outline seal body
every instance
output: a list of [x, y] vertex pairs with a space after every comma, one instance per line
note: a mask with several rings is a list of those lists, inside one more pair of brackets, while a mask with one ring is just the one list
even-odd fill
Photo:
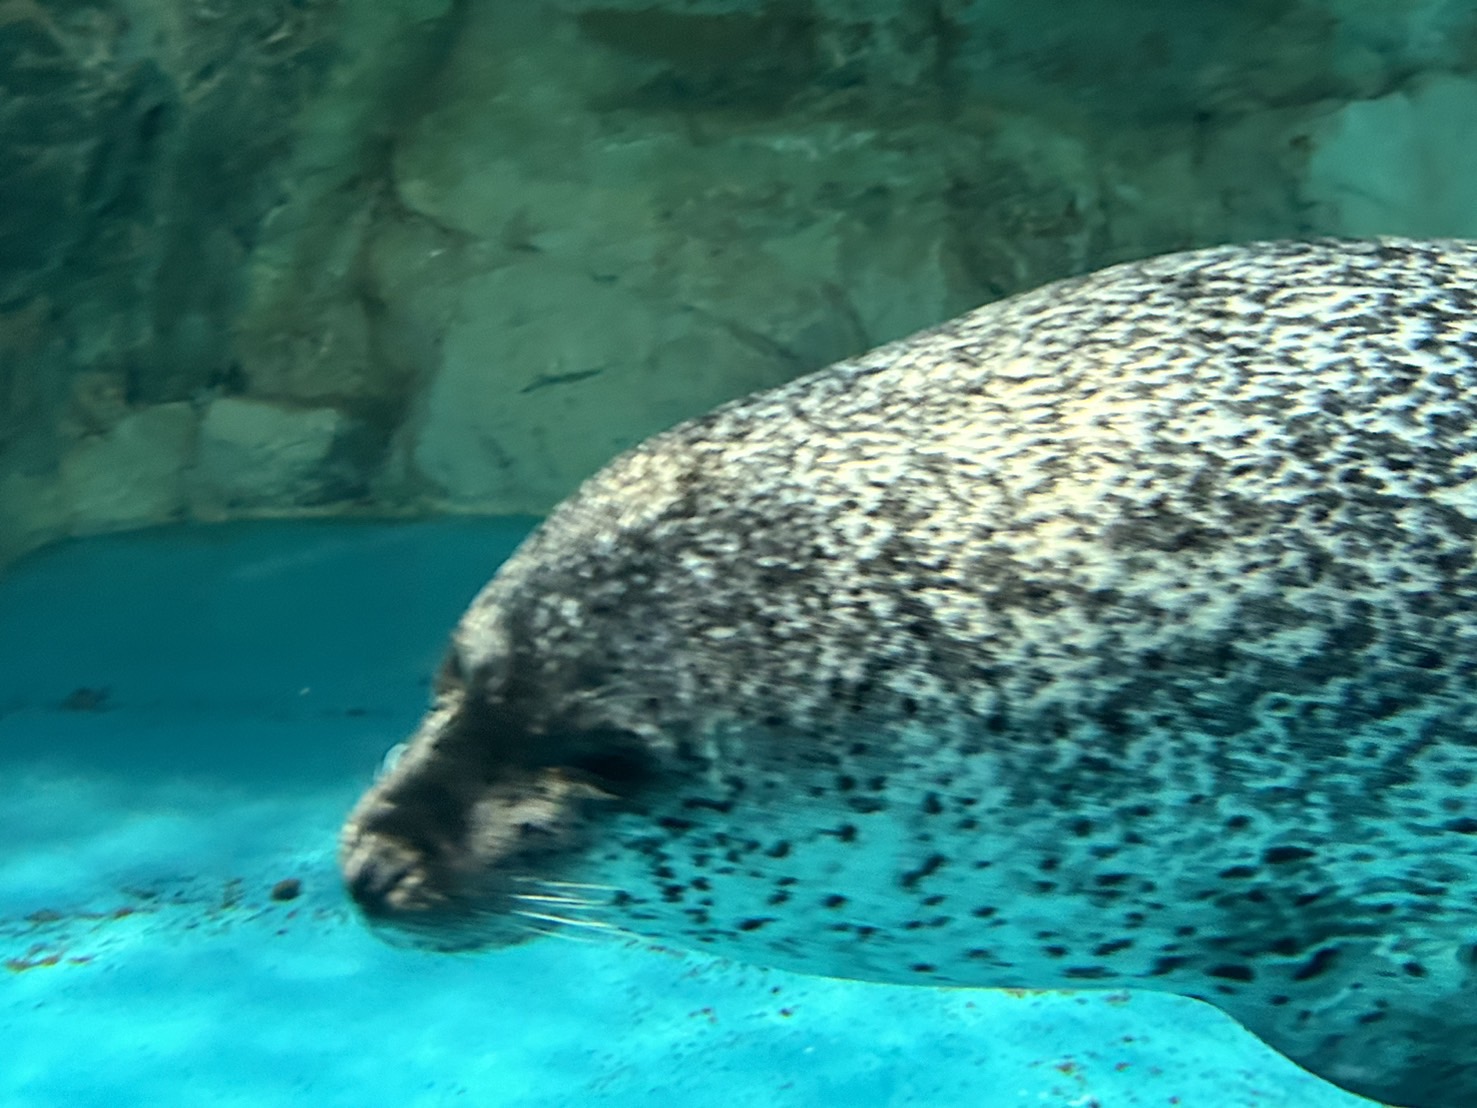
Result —
[[842, 977], [969, 986], [1157, 988], [1208, 999], [1302, 1065], [1346, 1089], [1417, 1108], [1464, 1108], [1477, 1102], [1477, 327], [1477, 243], [1383, 240], [1230, 246], [1123, 265], [1016, 297], [674, 428], [617, 459], [552, 514], [477, 597], [455, 630], [434, 705], [402, 756], [367, 792], [344, 828], [342, 862], [349, 887], [371, 921], [425, 944], [451, 948], [510, 943], [534, 932], [617, 928], [755, 961]]

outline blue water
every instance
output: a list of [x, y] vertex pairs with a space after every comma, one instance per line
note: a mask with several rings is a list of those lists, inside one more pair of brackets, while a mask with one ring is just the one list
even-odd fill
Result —
[[[0, 581], [0, 1069], [0, 1105], [13, 1106], [538, 1106], [986, 1106], [1350, 1108], [1365, 1103], [1310, 1078], [1206, 1006], [1150, 994], [1006, 994], [840, 983], [724, 963], [640, 944], [541, 943], [482, 957], [430, 955], [385, 947], [356, 924], [336, 883], [332, 855], [337, 824], [386, 751], [416, 721], [451, 621], [528, 526], [523, 522], [457, 520], [423, 524], [269, 524], [169, 530], [70, 544], [29, 560]], [[268, 894], [284, 878], [302, 882], [298, 899], [278, 903]]]

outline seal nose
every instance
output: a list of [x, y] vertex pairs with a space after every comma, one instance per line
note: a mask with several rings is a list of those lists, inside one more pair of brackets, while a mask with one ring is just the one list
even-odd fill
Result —
[[341, 871], [348, 893], [360, 909], [368, 916], [383, 917], [399, 914], [412, 907], [412, 892], [419, 883], [419, 867], [424, 863], [423, 855], [407, 844], [375, 832], [366, 830], [360, 825], [347, 835], [341, 861]]
[[346, 863], [344, 875], [348, 893], [361, 911], [370, 916], [385, 916], [391, 914], [390, 893], [396, 888], [406, 871], [406, 866], [389, 864], [370, 856], [361, 856]]

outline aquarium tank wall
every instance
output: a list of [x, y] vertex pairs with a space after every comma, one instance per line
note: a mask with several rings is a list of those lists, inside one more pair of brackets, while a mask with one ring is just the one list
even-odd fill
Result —
[[[1053, 904], [1075, 857], [1106, 867], [1092, 903], [1115, 910], [1136, 880], [1170, 885], [1176, 826], [1164, 813], [1225, 803], [1230, 791], [1185, 797], [1129, 784], [1051, 839], [1021, 884], [1047, 904], [1027, 936], [1008, 901], [967, 896], [957, 856], [908, 841], [872, 872], [841, 860], [905, 803], [958, 829], [998, 829], [997, 793], [796, 758], [730, 772], [639, 715], [664, 699], [619, 684], [645, 659], [645, 677], [718, 711], [693, 658], [762, 683], [776, 655], [741, 638], [756, 625], [787, 645], [808, 617], [855, 616], [848, 642], [806, 656], [805, 674], [858, 652], [829, 695], [855, 706], [858, 732], [797, 725], [813, 688], [784, 684], [743, 721], [870, 758], [879, 691], [916, 660], [943, 609], [865, 599], [859, 581], [832, 582], [807, 609], [785, 560], [823, 549], [786, 526], [877, 459], [820, 450], [904, 427], [935, 451], [978, 440], [934, 394], [860, 404], [895, 361], [940, 371], [928, 339], [781, 395], [816, 439], [784, 440], [782, 401], [730, 410], [632, 457], [516, 555], [539, 522], [624, 450], [731, 402], [1065, 278], [1189, 249], [1277, 240], [1477, 239], [1477, 7], [1465, 0], [0, 0], [0, 1105], [1357, 1108], [1391, 1087], [1413, 1108], [1467, 1108], [1471, 1051], [1387, 1047], [1378, 1027], [1470, 1026], [1466, 1002], [1439, 1008], [1379, 1000], [1356, 1011], [1376, 1050], [1303, 1041], [1278, 972], [1312, 989], [1348, 986], [1329, 1007], [1364, 1004], [1350, 951], [1389, 961], [1392, 989], [1470, 991], [1477, 949], [1427, 921], [1452, 917], [1470, 932], [1469, 603], [1476, 528], [1464, 457], [1439, 469], [1398, 528], [1311, 559], [1237, 612], [1273, 683], [1234, 685], [1240, 654], [1070, 639], [1061, 653], [1129, 660], [1138, 685], [1090, 722], [1125, 745], [1177, 665], [1205, 676], [1237, 734], [1316, 735], [1309, 761], [1272, 754], [1284, 831], [1216, 876], [1250, 892], [1266, 944], [1212, 961], [1204, 989], [1138, 989], [1182, 967], [1178, 948], [1146, 963], [1130, 988], [1102, 968], [1149, 956]], [[1469, 245], [1281, 248], [1213, 256], [1210, 282], [1251, 280], [1286, 262], [1292, 299], [1333, 272], [1377, 276], [1327, 299], [1288, 340], [1289, 364], [1335, 332], [1366, 367], [1358, 321], [1383, 311], [1435, 368], [1379, 412], [1434, 437], [1433, 457], [1477, 420], [1462, 421], [1473, 354]], [[453, 926], [396, 929], [393, 912], [449, 874], [415, 869], [426, 829], [565, 833], [562, 807], [633, 793], [651, 768], [630, 735], [704, 766], [677, 810], [637, 807], [604, 872], [519, 872], [497, 891], [518, 943], [481, 953]], [[629, 728], [526, 729], [570, 756], [510, 801], [456, 712], [519, 685], [506, 662], [509, 625], [542, 648], [581, 639], [599, 664], [571, 667], [572, 700]], [[1378, 788], [1404, 798], [1413, 850], [1374, 878], [1408, 895], [1389, 927], [1308, 883], [1377, 813], [1351, 803], [1327, 829], [1307, 769], [1348, 735], [1389, 757]], [[1224, 534], [1153, 513], [1115, 532], [1184, 627], [1232, 609], [1244, 584], [1337, 512], [1266, 529], [1288, 541], [1184, 600]], [[1049, 316], [1065, 350], [1129, 348], [1144, 338], [1135, 312], [1180, 271], [1060, 287], [1098, 314], [1085, 333], [1040, 298], [983, 318], [1028, 339]], [[599, 541], [701, 504], [739, 519], [744, 557]], [[628, 653], [598, 631], [637, 594], [661, 618], [674, 565], [706, 584], [660, 665], [660, 630], [632, 632]], [[1306, 642], [1290, 589], [1334, 588], [1332, 565], [1358, 562], [1369, 573], [1308, 664], [1274, 669]], [[1378, 514], [1377, 492], [1423, 476], [1399, 450], [1344, 459], [1338, 493]], [[790, 959], [689, 942], [743, 872], [766, 885], [730, 915], [729, 937], [792, 950]], [[1015, 588], [1023, 640], [1103, 598]], [[888, 933], [911, 956], [827, 963], [814, 935]], [[984, 935], [964, 960], [1003, 969], [978, 989], [929, 952], [962, 920]], [[917, 523], [947, 480], [871, 483], [893, 522]], [[732, 447], [723, 497], [667, 464]], [[888, 546], [864, 518], [808, 567]], [[1125, 819], [1160, 817], [1163, 837], [1096, 838], [1118, 799]], [[889, 709], [942, 762], [922, 692]], [[1357, 411], [1364, 376], [1330, 389], [1311, 419]], [[1270, 991], [1276, 1035], [1220, 1009]], [[1269, 299], [1230, 297], [1188, 349]], [[1018, 951], [1056, 963], [1083, 991], [1018, 972]], [[1395, 645], [1370, 611], [1407, 616], [1430, 633]], [[980, 704], [1030, 666], [981, 666]], [[1267, 827], [1229, 809], [1211, 848]], [[935, 648], [923, 684], [958, 673], [960, 653]], [[1216, 752], [1231, 783], [1263, 750]], [[385, 813], [419, 798], [419, 839]], [[1007, 809], [1060, 767], [1044, 755]], [[1229, 404], [1187, 450], [1244, 418]], [[511, 567], [458, 628], [460, 615], [499, 567]], [[758, 471], [742, 469], [778, 441], [791, 451]], [[1178, 478], [1151, 457], [1140, 489]], [[1008, 696], [978, 710], [1007, 732]]]
[[1343, 0], [1193, 6], [1178, 3], [703, 0], [664, 3], [291, 0], [265, 6], [51, 0], [19, 7], [0, 25], [0, 398], [0, 554], [7, 559], [56, 538], [174, 521], [305, 515], [543, 512], [615, 452], [680, 419], [1016, 291], [1115, 262], [1215, 242], [1326, 234], [1473, 234], [1475, 14], [1454, 0], [1389, 4]]

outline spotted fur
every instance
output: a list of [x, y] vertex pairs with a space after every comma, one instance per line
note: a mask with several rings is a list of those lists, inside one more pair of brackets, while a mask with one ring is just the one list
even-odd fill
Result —
[[366, 795], [344, 831], [344, 872], [369, 916], [447, 945], [516, 939], [517, 879], [601, 882], [593, 921], [763, 962], [847, 977], [960, 985], [1149, 987], [1204, 997], [1316, 1073], [1356, 1092], [1421, 1108], [1477, 1104], [1477, 687], [1477, 243], [1382, 240], [1232, 246], [1154, 259], [1047, 286], [679, 426], [617, 459], [553, 514], [479, 595], [456, 630], [439, 700], [404, 756]]

